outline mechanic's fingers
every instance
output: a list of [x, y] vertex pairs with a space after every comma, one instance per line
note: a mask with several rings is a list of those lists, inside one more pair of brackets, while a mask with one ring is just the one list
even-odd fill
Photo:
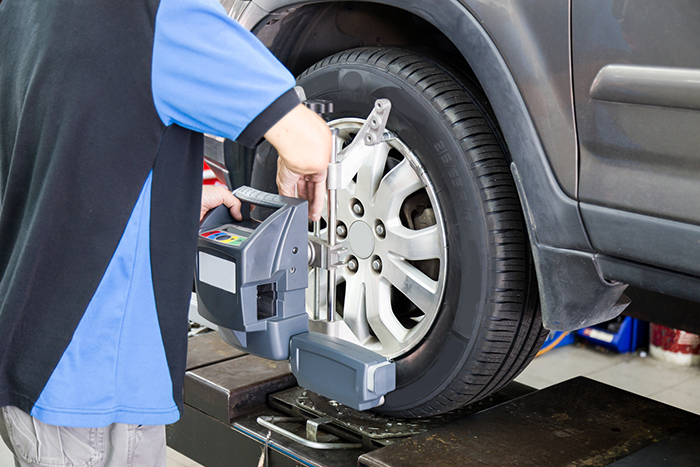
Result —
[[237, 198], [232, 196], [233, 202], [229, 206], [228, 199], [223, 203], [228, 207], [231, 214], [233, 218], [239, 221], [243, 219], [241, 212], [241, 201]]
[[308, 180], [312, 177], [307, 176], [307, 179], [304, 183], [305, 196], [302, 196], [309, 201], [309, 218], [314, 221], [320, 220], [323, 211], [326, 191], [325, 176], [323, 181], [317, 182], [319, 181]]
[[314, 197], [314, 193], [315, 195], [313, 184], [305, 179], [305, 177], [303, 177], [298, 180], [297, 185], [297, 194], [299, 198], [304, 199], [308, 201], [308, 218], [314, 221], [318, 220], [319, 216], [315, 216]]
[[227, 188], [219, 186], [205, 185], [202, 191], [202, 200], [200, 214], [200, 222], [208, 211], [217, 207], [222, 204], [228, 207], [232, 216], [237, 220], [242, 220], [241, 209], [241, 203]]
[[325, 173], [321, 174], [306, 175], [299, 178], [296, 185], [297, 193], [297, 197], [308, 200], [308, 216], [311, 220], [316, 221], [320, 219], [324, 204], [325, 191], [326, 187], [325, 180]]
[[315, 221], [320, 219], [324, 207], [327, 187], [326, 182], [327, 172], [323, 171], [316, 174], [305, 176], [308, 181], [307, 188], [311, 193], [308, 193], [310, 217]]
[[284, 163], [281, 158], [278, 159], [277, 180], [278, 191], [280, 195], [291, 197], [296, 197], [296, 189], [297, 183], [301, 176], [288, 168]]
[[320, 219], [324, 205], [326, 185], [326, 171], [313, 174], [301, 175], [296, 173], [288, 168], [281, 158], [278, 159], [277, 182], [279, 194], [291, 197], [297, 196], [309, 202], [309, 219], [316, 221]]

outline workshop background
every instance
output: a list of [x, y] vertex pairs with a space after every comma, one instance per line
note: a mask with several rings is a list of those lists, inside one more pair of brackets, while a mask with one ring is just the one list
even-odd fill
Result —
[[[686, 367], [660, 361], [649, 356], [647, 345], [632, 353], [619, 353], [613, 350], [604, 349], [579, 336], [574, 343], [554, 349], [536, 358], [515, 381], [537, 389], [541, 389], [578, 376], [585, 376], [591, 379], [695, 413], [700, 415], [700, 367], [696, 366]], [[199, 467], [199, 464], [173, 450], [168, 448], [168, 467]]]
[[[541, 389], [578, 376], [585, 376], [591, 379], [695, 413], [700, 414], [700, 373], [700, 366], [682, 366], [653, 358], [649, 354], [648, 343], [640, 342], [641, 347], [634, 352], [622, 353], [599, 346], [596, 342], [578, 335], [573, 343], [555, 348], [537, 357], [515, 381], [537, 389]], [[168, 447], [167, 467], [199, 467], [199, 464]], [[12, 455], [4, 444], [0, 442], [0, 467], [12, 466]], [[543, 347], [548, 348], [549, 342]]]

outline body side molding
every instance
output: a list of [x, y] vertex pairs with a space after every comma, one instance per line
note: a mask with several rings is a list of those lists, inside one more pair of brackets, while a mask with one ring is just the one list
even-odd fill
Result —
[[612, 64], [604, 67], [598, 72], [591, 86], [590, 92], [591, 98], [595, 100], [618, 103], [655, 106], [700, 111], [700, 70], [696, 69]]

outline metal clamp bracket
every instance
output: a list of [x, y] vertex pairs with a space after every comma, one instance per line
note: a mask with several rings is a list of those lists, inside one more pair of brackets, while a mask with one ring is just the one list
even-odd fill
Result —
[[337, 190], [344, 189], [361, 168], [364, 163], [373, 153], [379, 143], [395, 137], [393, 133], [385, 131], [391, 108], [391, 102], [387, 99], [378, 99], [375, 103], [374, 108], [350, 145], [338, 153], [339, 162], [331, 162], [328, 168], [327, 185], [329, 190]]
[[[316, 439], [318, 426], [321, 424], [328, 423], [321, 419], [317, 420], [309, 420], [299, 417], [284, 417], [262, 416], [257, 418], [257, 423], [270, 430], [307, 447], [320, 450], [343, 449], [354, 449], [363, 447], [361, 443], [343, 443], [339, 442], [325, 443], [309, 440], [301, 437], [285, 429], [275, 425], [275, 422], [293, 422], [302, 423], [307, 420], [307, 437], [312, 431], [312, 437]], [[309, 426], [309, 422], [316, 425]]]
[[308, 243], [308, 261], [309, 267], [327, 270], [337, 269], [345, 265], [344, 263], [340, 258], [347, 253], [347, 249], [339, 245], [329, 246], [327, 242], [317, 237], [310, 236]]

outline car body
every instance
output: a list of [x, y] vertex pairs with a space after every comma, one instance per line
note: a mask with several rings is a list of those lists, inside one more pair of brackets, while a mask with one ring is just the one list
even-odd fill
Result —
[[[502, 138], [524, 216], [537, 279], [543, 325], [546, 329], [570, 331], [615, 318], [628, 305], [627, 288], [638, 314], [654, 321], [697, 330], [696, 302], [700, 300], [700, 84], [700, 4], [691, 0], [434, 0], [385, 0], [366, 2], [267, 0], [221, 0], [230, 15], [259, 37], [296, 76], [326, 56], [357, 47], [400, 47], [438, 57], [474, 80], [484, 95], [496, 121], [494, 132]], [[236, 166], [250, 163], [237, 152]], [[225, 178], [225, 164], [221, 160], [216, 169]], [[432, 157], [441, 157], [439, 143]], [[457, 213], [467, 220], [471, 212]]]

